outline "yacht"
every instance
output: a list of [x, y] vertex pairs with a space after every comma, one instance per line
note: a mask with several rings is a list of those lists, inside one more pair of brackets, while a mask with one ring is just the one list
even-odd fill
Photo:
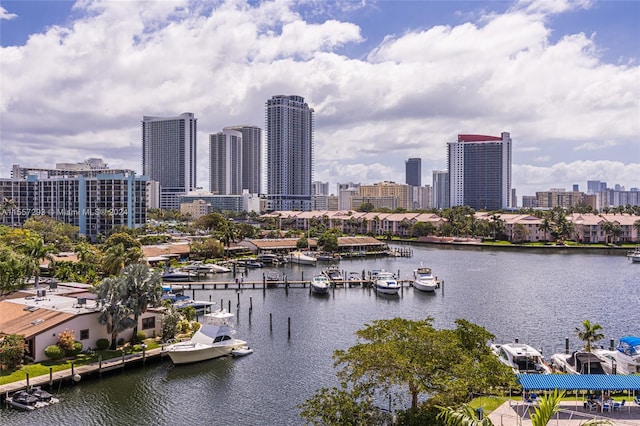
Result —
[[517, 374], [550, 374], [552, 371], [542, 355], [538, 350], [528, 345], [520, 343], [507, 343], [505, 344], [495, 344], [491, 345], [491, 349], [501, 362], [511, 368]]
[[327, 267], [323, 272], [331, 282], [337, 282], [341, 284], [343, 283], [344, 279], [343, 275], [339, 269], [338, 267]]
[[313, 276], [310, 285], [310, 289], [312, 293], [317, 294], [327, 294], [329, 290], [330, 286], [330, 280], [326, 275], [322, 274], [318, 274]]
[[640, 245], [637, 245], [633, 251], [628, 252], [627, 256], [628, 256], [633, 263], [640, 263]]
[[607, 374], [602, 364], [602, 360], [595, 353], [582, 350], [578, 351], [575, 351], [571, 354], [559, 353], [552, 355], [551, 360], [554, 369], [563, 373], [576, 374]]
[[189, 271], [181, 271], [174, 269], [169, 269], [162, 273], [161, 277], [163, 281], [170, 282], [182, 282], [195, 280], [197, 277], [196, 273]]
[[304, 265], [316, 265], [317, 259], [309, 254], [299, 251], [294, 251], [289, 254], [289, 261], [292, 263]]
[[433, 292], [439, 287], [437, 279], [433, 276], [431, 268], [421, 266], [414, 271], [414, 275], [413, 286], [418, 290], [428, 292]]
[[375, 289], [378, 293], [390, 295], [395, 295], [399, 293], [400, 287], [393, 273], [386, 271], [382, 270], [377, 273], [375, 277], [374, 284]]
[[190, 340], [171, 344], [164, 349], [171, 359], [174, 364], [184, 364], [197, 362], [212, 359], [231, 354], [234, 349], [240, 348], [246, 346], [247, 342], [234, 338], [235, 330], [232, 320], [234, 315], [223, 309], [204, 315], [199, 330], [194, 333]]
[[640, 373], [640, 337], [626, 336], [621, 338], [619, 344], [614, 350], [596, 349], [593, 351], [602, 361], [603, 368], [607, 374], [631, 374]]

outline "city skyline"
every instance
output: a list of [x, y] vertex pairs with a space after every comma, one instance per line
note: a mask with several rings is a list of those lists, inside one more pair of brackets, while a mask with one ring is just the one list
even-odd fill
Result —
[[422, 184], [431, 184], [431, 171], [446, 169], [447, 143], [455, 140], [457, 134], [496, 134], [509, 130], [514, 141], [512, 186], [519, 196], [559, 187], [584, 186], [589, 179], [630, 187], [640, 187], [640, 144], [636, 141], [640, 131], [640, 68], [636, 62], [640, 45], [639, 2], [580, 1], [458, 2], [342, 2], [320, 3], [284, 2], [222, 2], [212, 6], [186, 2], [143, 3], [139, 2], [1, 2], [2, 51], [0, 57], [0, 176], [9, 177], [13, 163], [43, 168], [53, 162], [72, 162], [93, 157], [103, 158], [113, 167], [140, 170], [139, 116], [172, 116], [190, 110], [199, 118], [198, 187], [208, 187], [208, 135], [235, 123], [264, 126], [264, 100], [281, 93], [300, 95], [315, 109], [314, 180], [329, 182], [332, 189], [338, 182], [404, 182], [406, 158], [422, 158]]

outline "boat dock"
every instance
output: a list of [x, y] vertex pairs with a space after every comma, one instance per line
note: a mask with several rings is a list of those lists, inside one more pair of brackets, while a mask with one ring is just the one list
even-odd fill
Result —
[[53, 372], [53, 368], [50, 368], [49, 374], [33, 377], [29, 377], [27, 372], [25, 379], [5, 384], [0, 386], [0, 402], [6, 407], [6, 398], [15, 392], [28, 389], [35, 386], [40, 386], [44, 389], [48, 389], [52, 393], [55, 388], [59, 389], [64, 384], [71, 384], [78, 383], [84, 376], [98, 375], [117, 370], [123, 370], [129, 366], [143, 364], [149, 361], [157, 361], [163, 359], [165, 355], [162, 347], [124, 355], [122, 357], [105, 360], [98, 359], [97, 361], [77, 367], [72, 364], [70, 369]]

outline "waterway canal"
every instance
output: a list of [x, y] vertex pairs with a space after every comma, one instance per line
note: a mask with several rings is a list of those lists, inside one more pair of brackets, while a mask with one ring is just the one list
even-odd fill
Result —
[[[437, 327], [453, 327], [455, 318], [463, 318], [484, 326], [497, 337], [497, 343], [517, 339], [543, 349], [545, 355], [563, 351], [567, 336], [573, 350], [580, 345], [574, 331], [585, 318], [603, 325], [606, 338], [602, 344], [625, 335], [640, 335], [640, 265], [630, 263], [624, 254], [613, 254], [539, 250], [523, 251], [461, 247], [411, 246], [414, 257], [342, 260], [338, 265], [341, 270], [358, 272], [385, 269], [400, 273], [400, 278], [407, 278], [420, 263], [431, 267], [444, 284], [444, 291], [426, 294], [407, 287], [399, 297], [377, 296], [372, 290], [359, 288], [339, 289], [325, 297], [310, 295], [308, 288], [274, 289], [241, 290], [239, 309], [236, 290], [196, 291], [196, 299], [230, 302], [236, 317], [238, 337], [248, 341], [255, 353], [240, 359], [227, 358], [174, 368], [168, 360], [62, 388], [58, 392], [61, 403], [28, 413], [0, 408], [1, 425], [220, 425], [236, 423], [256, 425], [302, 425], [296, 406], [312, 395], [317, 388], [336, 384], [331, 355], [334, 350], [347, 348], [355, 342], [354, 332], [371, 320], [400, 316], [411, 319], [434, 318]], [[319, 265], [315, 268], [292, 265], [278, 268], [292, 280], [307, 279], [326, 265]], [[246, 281], [259, 281], [267, 268], [247, 271]], [[217, 275], [216, 280], [233, 281], [232, 275]], [[291, 338], [286, 328], [291, 317]], [[253, 309], [249, 316], [250, 297]], [[270, 313], [273, 319], [271, 330], [269, 320]]]

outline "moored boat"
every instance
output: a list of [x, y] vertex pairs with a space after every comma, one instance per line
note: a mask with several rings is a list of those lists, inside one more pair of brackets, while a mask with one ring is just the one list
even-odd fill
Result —
[[289, 254], [289, 262], [304, 265], [314, 265], [318, 262], [316, 258], [306, 253], [299, 251], [294, 251]]
[[633, 264], [634, 263], [640, 263], [640, 245], [637, 245], [633, 251], [628, 252], [627, 256], [629, 257]]
[[248, 355], [253, 353], [253, 349], [248, 346], [241, 346], [243, 347], [236, 348], [231, 351], [232, 356], [236, 357], [240, 357]]
[[182, 282], [195, 280], [197, 277], [196, 273], [191, 271], [182, 271], [171, 269], [162, 273], [161, 277], [163, 281], [170, 282]]
[[232, 322], [234, 315], [223, 309], [211, 313], [205, 314], [201, 323], [199, 330], [194, 333], [190, 340], [169, 345], [164, 349], [174, 364], [181, 364], [192, 363], [212, 359], [231, 354], [233, 350], [241, 347], [246, 346], [247, 342], [233, 337], [235, 333], [235, 329]]
[[313, 276], [310, 282], [310, 288], [312, 293], [317, 294], [327, 294], [330, 287], [330, 283], [329, 279], [326, 275], [318, 274]]
[[375, 289], [378, 293], [390, 295], [397, 295], [400, 289], [400, 285], [397, 281], [393, 273], [386, 271], [382, 270], [377, 273], [375, 277], [374, 284]]
[[640, 373], [640, 338], [633, 336], [626, 336], [621, 338], [618, 345], [614, 350], [600, 349], [596, 349], [593, 351], [602, 361], [602, 366], [607, 374], [631, 374]]
[[434, 292], [439, 286], [437, 279], [433, 276], [431, 268], [421, 266], [414, 271], [413, 287], [418, 290], [428, 292]]
[[344, 279], [343, 275], [339, 269], [340, 268], [334, 267], [329, 267], [324, 270], [323, 269], [323, 274], [332, 282], [338, 282], [341, 284], [343, 283]]
[[554, 369], [561, 372], [572, 374], [607, 374], [602, 364], [602, 360], [594, 353], [581, 350], [579, 351], [575, 351], [571, 354], [557, 353], [551, 356], [551, 362]]
[[517, 374], [549, 374], [553, 371], [546, 361], [540, 351], [528, 345], [520, 343], [507, 343], [505, 344], [495, 344], [491, 345], [491, 349], [498, 358], [500, 362], [510, 367]]

